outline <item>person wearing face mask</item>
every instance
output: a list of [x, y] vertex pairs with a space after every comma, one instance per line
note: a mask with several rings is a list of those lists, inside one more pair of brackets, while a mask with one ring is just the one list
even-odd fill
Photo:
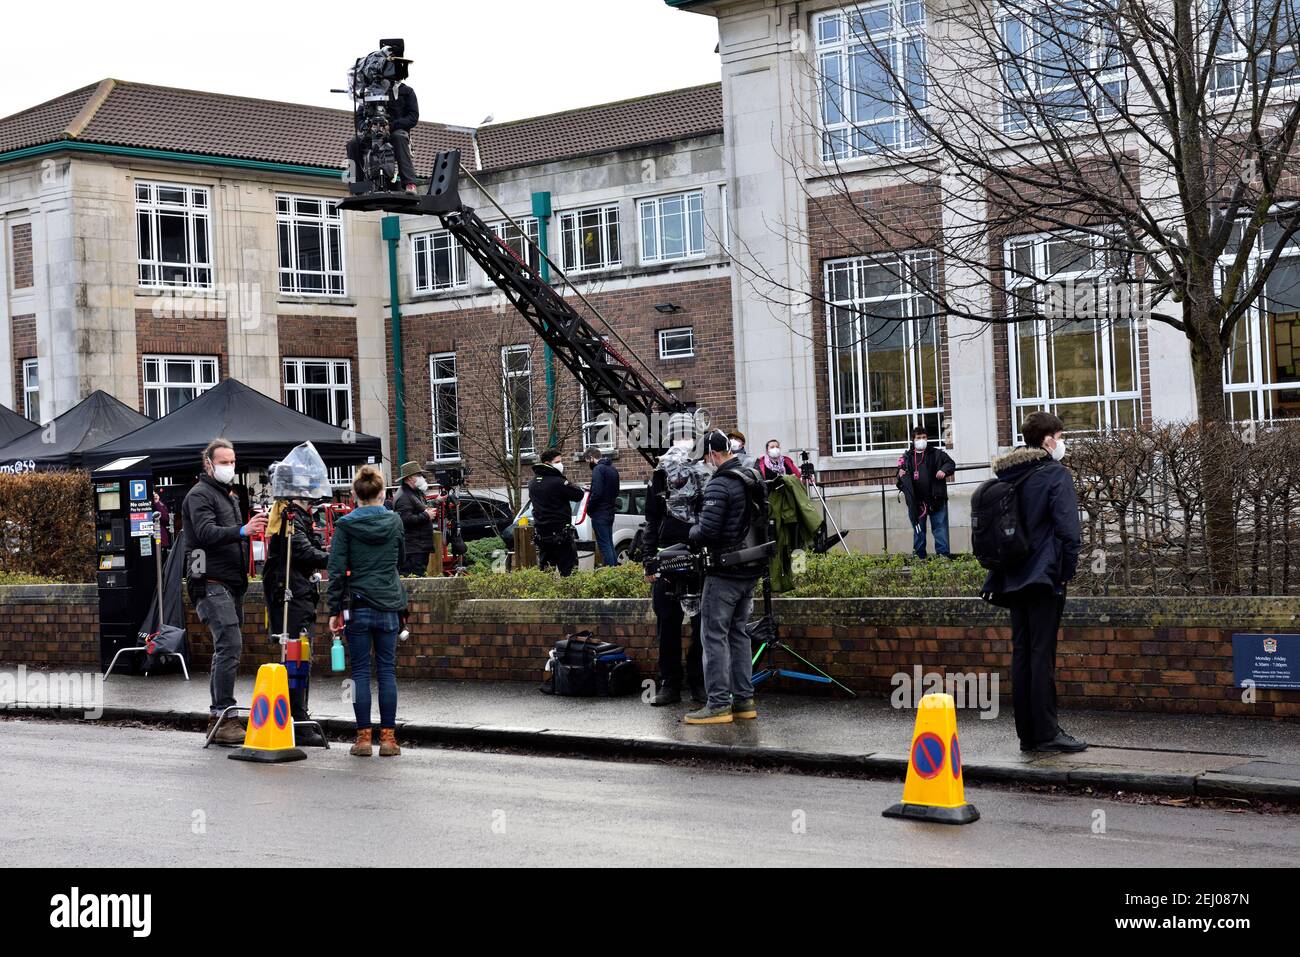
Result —
[[402, 465], [399, 474], [400, 488], [393, 501], [393, 510], [403, 522], [405, 536], [405, 555], [400, 574], [422, 576], [427, 573], [429, 556], [433, 549], [435, 510], [428, 505], [425, 495], [429, 485], [422, 469], [417, 462], [409, 462]]
[[766, 445], [765, 454], [759, 458], [756, 464], [761, 475], [765, 480], [784, 475], [800, 475], [799, 471], [791, 457], [782, 454], [782, 449], [778, 440], [774, 439], [769, 439]]
[[571, 575], [578, 563], [575, 534], [572, 524], [572, 503], [581, 502], [585, 493], [581, 488], [565, 480], [561, 449], [551, 448], [543, 452], [538, 463], [533, 466], [534, 476], [528, 487], [529, 499], [532, 504], [534, 535], [540, 568], [556, 567], [563, 578]]
[[[245, 522], [237, 493], [232, 488], [237, 470], [234, 446], [225, 438], [215, 438], [206, 446], [202, 457], [204, 473], [186, 495], [182, 507], [184, 533], [189, 553], [186, 563], [189, 592], [199, 618], [209, 629], [212, 641], [209, 734], [224, 710], [237, 704], [234, 692], [242, 646], [243, 602], [248, 583], [249, 541], [265, 531], [268, 516], [258, 513]], [[225, 745], [243, 745], [246, 729], [240, 721], [229, 719], [223, 723], [212, 741]]]
[[746, 435], [738, 430], [733, 430], [726, 433], [730, 443], [731, 451], [744, 466], [751, 466], [754, 464], [753, 457], [748, 452], [746, 446]]
[[951, 480], [956, 467], [954, 461], [947, 452], [930, 444], [926, 428], [919, 426], [912, 430], [912, 449], [899, 457], [896, 485], [903, 493], [914, 532], [914, 555], [923, 560], [926, 556], [926, 524], [928, 519], [933, 535], [936, 555], [951, 559], [949, 547], [948, 500], [947, 482]]
[[998, 480], [1017, 486], [1017, 501], [1029, 551], [1012, 568], [990, 571], [982, 591], [985, 600], [1010, 609], [1012, 632], [1012, 693], [1015, 723], [1022, 751], [1074, 752], [1084, 750], [1088, 745], [1063, 731], [1058, 724], [1054, 675], [1057, 639], [1069, 580], [1074, 577], [1081, 546], [1079, 505], [1072, 475], [1060, 462], [1066, 454], [1062, 420], [1048, 412], [1032, 412], [1020, 428], [1026, 444], [994, 460], [992, 466]]

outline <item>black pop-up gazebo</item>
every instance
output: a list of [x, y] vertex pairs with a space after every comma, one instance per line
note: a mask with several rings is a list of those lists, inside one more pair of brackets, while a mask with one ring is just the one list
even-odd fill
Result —
[[0, 448], [37, 428], [37, 424], [4, 406], [0, 405]]
[[83, 466], [86, 453], [110, 441], [148, 424], [151, 420], [105, 392], [96, 390], [79, 403], [44, 426], [35, 428], [0, 448], [0, 468], [34, 470], [76, 469]]
[[282, 459], [293, 447], [310, 440], [327, 465], [338, 466], [381, 461], [381, 441], [376, 437], [342, 429], [298, 412], [235, 379], [229, 377], [179, 409], [132, 432], [96, 447], [86, 460], [95, 466], [123, 457], [148, 455], [155, 475], [192, 474], [200, 470], [201, 452], [212, 438], [223, 437], [233, 442], [240, 470], [265, 468]]

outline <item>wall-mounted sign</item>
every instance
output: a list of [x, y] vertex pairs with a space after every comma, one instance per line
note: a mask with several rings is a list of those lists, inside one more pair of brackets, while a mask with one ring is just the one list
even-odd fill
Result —
[[1233, 649], [1234, 685], [1241, 687], [1249, 680], [1258, 688], [1300, 689], [1300, 634], [1233, 634], [1232, 639]]

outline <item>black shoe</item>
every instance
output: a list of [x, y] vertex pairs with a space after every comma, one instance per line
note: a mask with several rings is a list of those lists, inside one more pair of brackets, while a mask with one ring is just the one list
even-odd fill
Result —
[[1057, 735], [1051, 739], [1037, 744], [1033, 750], [1056, 752], [1080, 752], [1088, 748], [1088, 744], [1075, 738], [1063, 731], [1058, 730]]
[[707, 702], [707, 692], [703, 676], [692, 676], [688, 678], [689, 691], [692, 701], [697, 704], [702, 705]]
[[324, 737], [315, 725], [301, 726], [295, 725], [295, 745], [306, 747], [325, 747], [326, 743]]
[[651, 702], [652, 706], [659, 707], [679, 703], [681, 700], [680, 687], [674, 682], [666, 682], [661, 684], [656, 694]]

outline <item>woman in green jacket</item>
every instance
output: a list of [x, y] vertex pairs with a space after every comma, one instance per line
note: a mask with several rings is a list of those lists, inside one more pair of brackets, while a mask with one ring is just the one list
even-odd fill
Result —
[[331, 632], [345, 632], [351, 661], [357, 740], [350, 753], [359, 757], [372, 755], [370, 665], [372, 650], [377, 664], [380, 717], [380, 756], [400, 755], [394, 731], [397, 700], [396, 655], [401, 613], [406, 607], [406, 597], [398, 572], [404, 553], [404, 531], [401, 519], [383, 506], [385, 490], [382, 474], [371, 465], [357, 471], [352, 486], [357, 508], [337, 522], [330, 545], [328, 600]]

